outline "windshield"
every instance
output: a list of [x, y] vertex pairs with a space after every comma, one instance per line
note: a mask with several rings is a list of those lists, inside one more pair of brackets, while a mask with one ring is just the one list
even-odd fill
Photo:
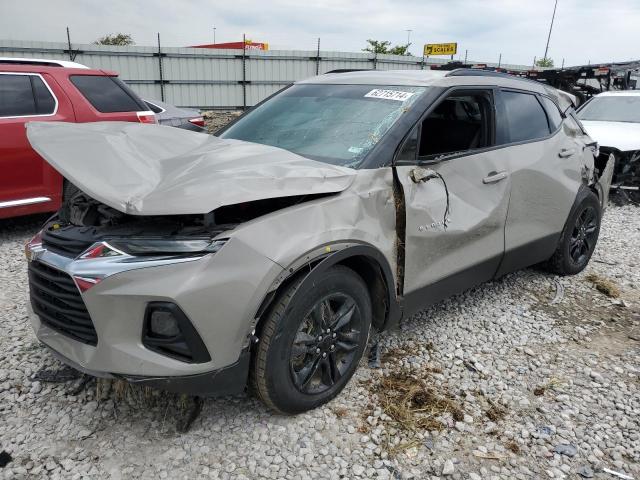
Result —
[[595, 97], [589, 102], [578, 112], [578, 116], [581, 120], [590, 121], [630, 122], [635, 123], [640, 123], [640, 96], [622, 95], [618, 96], [611, 96]]
[[407, 109], [425, 91], [427, 87], [405, 86], [338, 85], [317, 85], [309, 84], [292, 86], [253, 110], [223, 133], [221, 137], [258, 143], [282, 148], [306, 157], [332, 164], [355, 168], [359, 165], [367, 154]]

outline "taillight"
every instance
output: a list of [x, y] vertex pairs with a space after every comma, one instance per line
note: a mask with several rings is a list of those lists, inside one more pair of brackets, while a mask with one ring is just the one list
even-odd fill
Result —
[[137, 116], [140, 123], [151, 124], [157, 124], [157, 119], [155, 115], [152, 111], [143, 111], [141, 112], [137, 112]]
[[201, 127], [205, 128], [205, 121], [203, 117], [197, 117], [187, 120], [192, 124]]

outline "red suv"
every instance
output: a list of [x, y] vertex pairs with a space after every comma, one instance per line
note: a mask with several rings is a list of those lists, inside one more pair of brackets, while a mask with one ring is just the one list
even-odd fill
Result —
[[64, 188], [63, 178], [32, 149], [26, 137], [25, 123], [32, 121], [93, 122], [98, 121], [126, 121], [148, 123], [156, 123], [156, 118], [145, 103], [118, 78], [115, 72], [90, 69], [83, 65], [66, 61], [5, 58], [0, 58], [0, 219], [33, 213], [55, 211], [60, 207]]

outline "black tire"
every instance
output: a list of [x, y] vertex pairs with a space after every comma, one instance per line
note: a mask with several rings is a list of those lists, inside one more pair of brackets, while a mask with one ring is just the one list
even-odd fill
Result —
[[355, 371], [366, 347], [372, 317], [370, 296], [366, 286], [360, 276], [347, 267], [338, 265], [327, 270], [314, 281], [312, 286], [302, 284], [302, 278], [297, 279], [280, 294], [267, 314], [254, 355], [251, 376], [251, 388], [268, 407], [282, 414], [297, 414], [317, 407], [330, 401], [343, 389]]
[[564, 228], [557, 249], [545, 265], [547, 270], [560, 275], [574, 275], [582, 271], [587, 265], [595, 248], [599, 234], [602, 210], [598, 196], [591, 189], [584, 188], [579, 191], [575, 204], [575, 208], [571, 211]]

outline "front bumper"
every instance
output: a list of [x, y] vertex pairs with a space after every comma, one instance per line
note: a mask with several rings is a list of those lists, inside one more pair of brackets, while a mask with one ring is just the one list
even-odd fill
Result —
[[[118, 259], [74, 260], [43, 249], [37, 252], [36, 260], [73, 276], [90, 277], [98, 273], [107, 274], [98, 284], [81, 294], [96, 331], [98, 340], [95, 346], [75, 340], [45, 324], [29, 305], [30, 319], [38, 339], [62, 357], [65, 362], [92, 375], [123, 378], [130, 381], [174, 389], [172, 385], [183, 384], [178, 390], [185, 391], [185, 384], [197, 384], [207, 380], [219, 383], [221, 373], [227, 369], [245, 380], [247, 375], [241, 375], [245, 365], [242, 354], [248, 348], [257, 310], [268, 288], [282, 271], [281, 267], [238, 240], [231, 239], [219, 252], [193, 260], [173, 262], [136, 262], [129, 259], [125, 262]], [[151, 302], [171, 302], [177, 304], [186, 315], [208, 350], [212, 360], [204, 363], [188, 363], [151, 350], [143, 345], [142, 336], [146, 306]]]
[[193, 375], [175, 376], [141, 376], [114, 374], [89, 370], [62, 355], [49, 347], [54, 357], [69, 366], [81, 372], [95, 377], [125, 380], [130, 383], [159, 389], [172, 392], [193, 395], [213, 397], [239, 394], [243, 392], [247, 383], [250, 361], [250, 352], [248, 348], [242, 351], [237, 362], [229, 366], [220, 369]]

